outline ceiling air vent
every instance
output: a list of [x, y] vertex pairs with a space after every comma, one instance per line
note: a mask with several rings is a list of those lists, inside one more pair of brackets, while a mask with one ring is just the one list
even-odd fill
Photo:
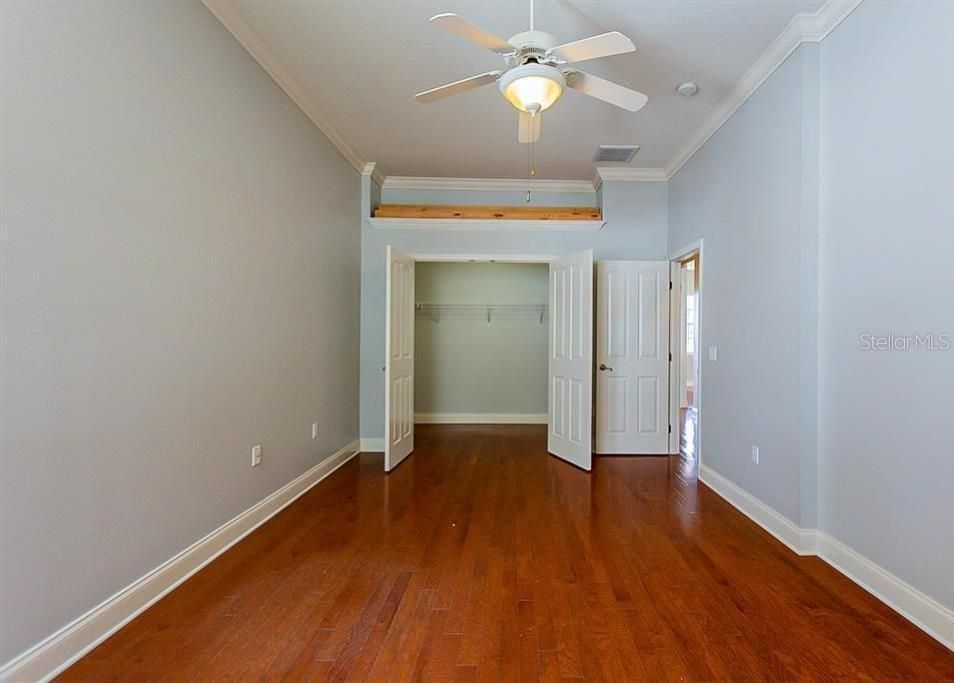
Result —
[[593, 159], [594, 162], [601, 163], [629, 163], [640, 148], [636, 145], [600, 145]]

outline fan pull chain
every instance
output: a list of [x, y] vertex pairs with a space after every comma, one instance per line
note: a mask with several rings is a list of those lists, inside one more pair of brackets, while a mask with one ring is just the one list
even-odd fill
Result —
[[530, 133], [531, 137], [528, 147], [528, 177], [526, 197], [525, 199], [526, 203], [531, 203], [531, 180], [536, 174], [535, 166], [534, 145], [533, 137], [536, 123], [535, 118], [535, 113], [531, 113]]
[[[535, 142], [531, 141], [529, 151], [530, 156], [529, 173], [530, 177], [534, 177], [536, 175], [535, 162]], [[532, 121], [532, 125], [536, 124]]]

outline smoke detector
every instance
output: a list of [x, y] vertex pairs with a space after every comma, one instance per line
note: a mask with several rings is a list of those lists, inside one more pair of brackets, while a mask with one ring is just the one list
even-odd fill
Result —
[[639, 145], [600, 145], [597, 150], [592, 161], [599, 163], [629, 163], [633, 158], [639, 149]]
[[686, 81], [677, 85], [676, 90], [677, 93], [683, 96], [688, 97], [694, 96], [699, 91], [698, 85], [692, 81]]

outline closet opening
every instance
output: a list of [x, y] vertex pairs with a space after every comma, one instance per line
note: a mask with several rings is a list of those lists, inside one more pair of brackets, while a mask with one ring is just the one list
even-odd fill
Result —
[[[589, 249], [559, 256], [454, 256], [407, 253], [389, 244], [386, 248], [384, 402], [385, 435], [384, 466], [389, 473], [413, 452], [416, 422], [546, 424], [547, 452], [588, 472], [592, 468], [593, 280], [593, 250]], [[450, 264], [432, 270], [426, 263]], [[418, 284], [417, 270], [424, 271]]]
[[549, 313], [548, 296], [549, 268], [547, 262], [503, 262], [488, 260], [459, 262], [437, 261], [420, 261], [415, 264], [415, 308], [414, 421], [419, 424], [546, 424], [548, 416], [548, 346]]

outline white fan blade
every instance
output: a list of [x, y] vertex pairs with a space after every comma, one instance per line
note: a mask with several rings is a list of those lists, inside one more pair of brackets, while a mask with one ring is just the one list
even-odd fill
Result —
[[568, 43], [553, 48], [548, 52], [564, 63], [573, 63], [625, 53], [636, 51], [636, 47], [630, 38], [619, 32], [614, 31]]
[[505, 40], [473, 24], [453, 13], [437, 14], [429, 20], [435, 25], [479, 46], [486, 48], [499, 54], [506, 54], [515, 52], [516, 48]]
[[496, 82], [502, 73], [502, 71], [497, 70], [474, 76], [455, 82], [424, 91], [415, 95], [415, 99], [423, 103], [430, 102], [478, 87]]
[[624, 109], [634, 112], [643, 108], [648, 101], [648, 97], [644, 94], [598, 77], [579, 71], [574, 71], [566, 74], [567, 85], [572, 89], [615, 105]]
[[539, 140], [541, 131], [542, 116], [540, 112], [533, 116], [526, 112], [520, 111], [518, 122], [518, 143], [527, 144]]

